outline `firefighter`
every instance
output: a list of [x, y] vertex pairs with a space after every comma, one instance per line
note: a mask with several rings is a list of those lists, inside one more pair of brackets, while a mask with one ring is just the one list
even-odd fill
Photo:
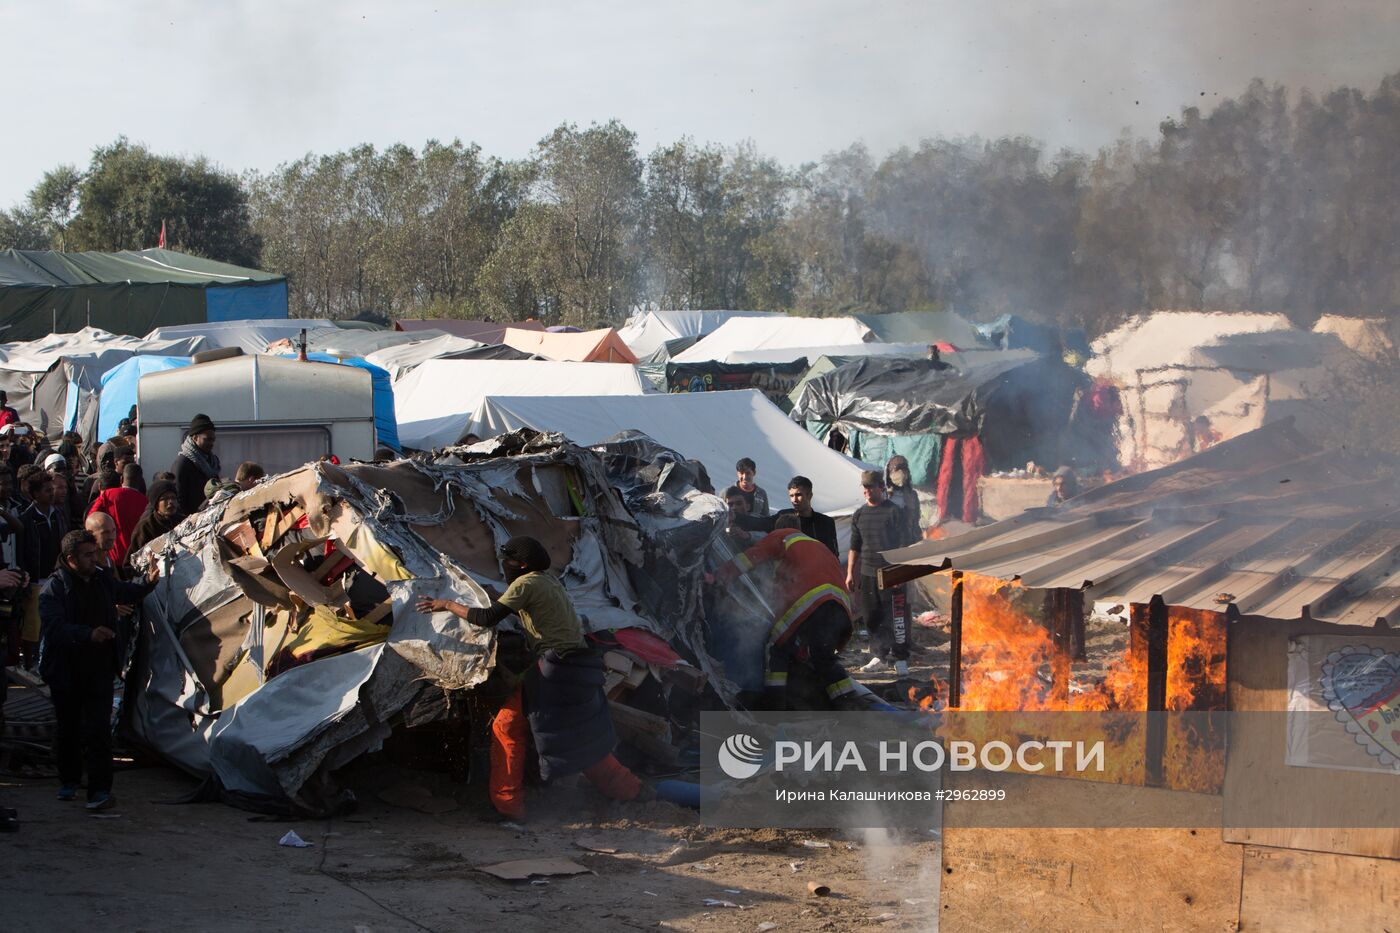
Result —
[[800, 531], [800, 517], [795, 513], [784, 513], [776, 518], [775, 530], [762, 538], [758, 543], [717, 569], [711, 579], [727, 584], [764, 563], [778, 561], [775, 579], [777, 593], [772, 609], [773, 620], [768, 635], [764, 698], [766, 708], [779, 710], [786, 709], [788, 673], [793, 660], [806, 661], [825, 686], [827, 697], [835, 705], [844, 705], [856, 689], [836, 656], [852, 634], [850, 596], [844, 585], [844, 569], [826, 545]]

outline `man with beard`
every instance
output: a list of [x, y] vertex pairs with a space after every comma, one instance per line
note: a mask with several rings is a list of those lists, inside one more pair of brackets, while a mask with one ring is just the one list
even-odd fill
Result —
[[208, 416], [201, 413], [194, 417], [171, 470], [175, 475], [176, 488], [181, 510], [188, 515], [199, 511], [205, 500], [205, 486], [211, 480], [220, 480], [221, 465], [214, 451], [216, 436], [216, 427]]
[[186, 517], [181, 510], [178, 494], [173, 483], [168, 481], [158, 481], [152, 484], [147, 509], [137, 524], [132, 534], [127, 554], [128, 558], [147, 544], [174, 529]]
[[523, 681], [497, 712], [492, 728], [490, 798], [501, 817], [523, 819], [525, 815], [524, 778], [529, 737], [532, 732], [544, 781], [581, 771], [600, 792], [616, 800], [633, 800], [644, 794], [640, 780], [612, 755], [616, 739], [603, 687], [605, 670], [600, 654], [584, 642], [581, 622], [561, 581], [547, 573], [552, 561], [544, 546], [534, 538], [516, 535], [501, 546], [499, 553], [508, 588], [485, 608], [468, 607], [450, 600], [422, 598], [415, 604], [420, 613], [449, 612], [476, 626], [493, 627], [514, 613], [536, 662], [526, 671]]

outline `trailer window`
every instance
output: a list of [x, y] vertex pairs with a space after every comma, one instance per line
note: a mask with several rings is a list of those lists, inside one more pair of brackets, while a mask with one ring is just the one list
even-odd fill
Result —
[[225, 476], [231, 478], [241, 462], [250, 461], [260, 464], [270, 476], [297, 468], [314, 461], [331, 452], [331, 439], [329, 431], [323, 427], [220, 427], [217, 431], [215, 451], [221, 462]]

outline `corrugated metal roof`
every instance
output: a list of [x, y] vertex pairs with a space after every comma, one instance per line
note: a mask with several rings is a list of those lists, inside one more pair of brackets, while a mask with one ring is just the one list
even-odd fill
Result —
[[955, 537], [925, 542], [885, 554], [895, 564], [906, 568], [966, 570], [1039, 588], [1083, 588], [1090, 599], [1147, 602], [1160, 595], [1168, 604], [1282, 619], [1311, 619], [1351, 625], [1393, 624], [1400, 620], [1400, 486], [1377, 473], [1374, 466], [1335, 452], [1319, 451], [1286, 420], [1236, 438], [1180, 463], [1098, 488], [1057, 510], [1041, 509]]

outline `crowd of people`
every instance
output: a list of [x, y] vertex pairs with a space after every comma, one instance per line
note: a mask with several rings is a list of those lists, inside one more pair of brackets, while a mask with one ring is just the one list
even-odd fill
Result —
[[[126, 661], [132, 640], [130, 617], [158, 574], [155, 563], [141, 574], [132, 565], [132, 556], [214, 498], [251, 487], [265, 475], [260, 465], [246, 461], [226, 480], [214, 450], [218, 429], [205, 414], [196, 415], [176, 461], [147, 481], [137, 450], [135, 418], [123, 419], [116, 435], [98, 444], [87, 444], [73, 431], [52, 439], [23, 422], [0, 391], [0, 643], [3, 665], [37, 671], [48, 687], [55, 711], [55, 754], [60, 780], [59, 800], [74, 800], [86, 773], [87, 809], [101, 810], [113, 807], [111, 755], [114, 679]], [[8, 811], [0, 813], [0, 828], [17, 827], [17, 818]], [[9, 678], [0, 675], [0, 723]]]

